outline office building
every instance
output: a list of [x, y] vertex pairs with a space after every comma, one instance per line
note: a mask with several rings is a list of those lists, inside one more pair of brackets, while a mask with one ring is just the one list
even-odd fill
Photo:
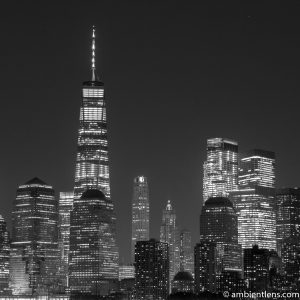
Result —
[[237, 190], [238, 159], [238, 143], [232, 140], [223, 138], [211, 138], [207, 140], [207, 157], [204, 163], [203, 191], [203, 198], [205, 202], [207, 200], [211, 197], [228, 197], [230, 190]]
[[7, 294], [9, 289], [9, 259], [10, 251], [9, 234], [7, 230], [7, 226], [5, 221], [3, 217], [0, 214], [0, 296]]
[[193, 276], [194, 272], [194, 255], [192, 245], [192, 238], [191, 233], [189, 230], [183, 229], [180, 233], [180, 270], [182, 271], [186, 271], [192, 274]]
[[275, 183], [275, 153], [268, 151], [256, 149], [250, 151], [240, 160], [238, 180], [239, 186], [237, 190], [230, 193], [230, 198], [234, 204], [238, 215], [238, 222], [239, 242], [243, 248], [252, 248], [255, 244], [264, 249], [276, 250], [276, 238]]
[[170, 276], [169, 280], [170, 285], [174, 277], [180, 270], [180, 246], [179, 233], [176, 218], [176, 214], [175, 210], [172, 206], [170, 200], [168, 200], [166, 207], [163, 211], [162, 222], [160, 229], [160, 241], [168, 244], [169, 248], [169, 262], [170, 266], [169, 271], [169, 276]]
[[44, 295], [52, 292], [56, 292], [60, 285], [57, 280], [57, 269], [59, 260], [59, 256], [57, 240], [57, 225], [58, 221], [57, 204], [52, 187], [36, 177], [18, 187], [16, 199], [13, 204], [12, 219], [12, 237], [10, 259], [10, 287], [14, 295]]
[[58, 242], [60, 254], [60, 261], [59, 272], [62, 278], [63, 284], [66, 288], [68, 285], [68, 268], [69, 260], [70, 238], [70, 213], [73, 208], [74, 191], [71, 192], [60, 192], [59, 197], [58, 212], [59, 216], [58, 223]]
[[150, 239], [149, 241], [139, 241], [136, 243], [135, 258], [135, 283], [136, 299], [143, 300], [166, 300], [168, 295], [169, 289], [169, 265], [168, 244], [166, 243], [160, 242], [154, 239]]
[[134, 262], [134, 257], [135, 245], [137, 241], [144, 241], [149, 240], [149, 215], [150, 211], [149, 202], [149, 191], [147, 179], [145, 176], [139, 176], [134, 179], [133, 189], [132, 208], [132, 231], [131, 248], [132, 262]]
[[118, 279], [118, 260], [114, 253], [117, 253], [115, 220], [114, 207], [111, 200], [106, 198], [104, 194], [98, 190], [87, 190], [82, 196], [80, 200], [74, 201], [73, 209], [70, 216], [71, 223], [70, 232], [69, 280], [69, 286], [71, 295], [83, 295], [86, 297], [107, 294], [113, 281]]

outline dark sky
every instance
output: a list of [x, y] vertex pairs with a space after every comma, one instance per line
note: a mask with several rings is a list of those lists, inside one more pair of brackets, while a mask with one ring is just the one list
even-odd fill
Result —
[[202, 200], [202, 167], [207, 137], [226, 137], [236, 139], [242, 151], [256, 147], [275, 151], [277, 156], [277, 186], [300, 186], [299, 170], [300, 166], [299, 110], [300, 86], [300, 1], [75, 1], [11, 1], [1, 8], [0, 19], [1, 37], [0, 58], [1, 106], [0, 131], [1, 136], [0, 157], [0, 188], [1, 194], [0, 211], [10, 223], [10, 213], [17, 186], [36, 175], [53, 186], [57, 192], [73, 190], [77, 134], [82, 82], [90, 79], [90, 34], [93, 23], [97, 28], [97, 71], [105, 85], [109, 124], [112, 197], [115, 203], [118, 221], [118, 235], [122, 258], [129, 259], [132, 185], [133, 177], [140, 174], [147, 175], [150, 185], [151, 209], [151, 236], [157, 237], [163, 209], [168, 198], [174, 203], [180, 225], [192, 230], [195, 243], [198, 239], [199, 216]]

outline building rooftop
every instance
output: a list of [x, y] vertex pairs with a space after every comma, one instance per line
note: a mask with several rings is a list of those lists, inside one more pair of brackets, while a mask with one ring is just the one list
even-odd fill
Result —
[[102, 191], [95, 189], [89, 189], [87, 190], [82, 194], [81, 199], [98, 199], [102, 200], [106, 199], [106, 198]]
[[174, 277], [174, 281], [193, 281], [193, 277], [192, 274], [186, 271], [181, 271], [177, 273]]
[[206, 201], [204, 205], [207, 206], [220, 206], [233, 207], [233, 205], [231, 201], [227, 198], [223, 197], [211, 197]]

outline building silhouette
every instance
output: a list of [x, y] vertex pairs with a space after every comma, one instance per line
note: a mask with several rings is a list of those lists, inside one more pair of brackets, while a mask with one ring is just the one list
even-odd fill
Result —
[[256, 292], [267, 291], [270, 279], [269, 267], [269, 263], [270, 251], [267, 249], [261, 249], [256, 245], [249, 249], [244, 249], [244, 278], [246, 283], [246, 287], [249, 291]]
[[183, 292], [186, 293], [193, 293], [194, 291], [194, 281], [193, 277], [191, 273], [186, 271], [179, 271], [174, 277], [173, 281], [172, 282], [172, 294], [175, 293]]
[[134, 257], [135, 245], [137, 241], [144, 241], [149, 240], [149, 215], [150, 211], [149, 202], [149, 191], [147, 179], [145, 176], [137, 176], [134, 180], [133, 188], [132, 209], [132, 227], [131, 250], [131, 254], [132, 262], [134, 262]]
[[276, 223], [275, 200], [275, 153], [268, 151], [256, 149], [250, 151], [240, 160], [238, 180], [239, 186], [237, 190], [230, 193], [230, 198], [234, 204], [238, 215], [238, 222], [239, 242], [243, 248], [252, 248], [255, 244], [264, 249], [276, 250]]
[[[228, 198], [220, 197], [215, 197], [207, 200], [202, 208], [200, 219], [200, 244], [199, 250], [200, 260], [205, 260], [205, 257], [201, 257], [201, 255], [208, 256], [212, 259], [214, 258], [214, 267], [212, 276], [216, 276], [216, 282], [217, 286], [211, 290], [213, 292], [220, 289], [220, 280], [222, 272], [229, 271], [235, 271], [241, 273], [242, 269], [241, 251], [241, 247], [238, 243], [237, 215], [232, 203]], [[203, 271], [200, 276], [208, 276]], [[213, 250], [214, 254], [206, 253]], [[200, 283], [200, 287], [206, 285]], [[204, 246], [203, 252], [201, 251], [203, 246]], [[207, 282], [205, 278], [203, 282]]]
[[204, 201], [208, 200], [211, 197], [215, 197], [219, 196], [226, 197], [228, 196], [230, 191], [237, 189], [238, 159], [238, 143], [232, 140], [223, 138], [209, 138], [207, 141], [207, 157], [204, 163], [203, 191], [203, 197]]
[[78, 148], [77, 152], [74, 195], [73, 209], [70, 216], [70, 243], [69, 266], [69, 287], [72, 295], [98, 295], [107, 294], [113, 281], [118, 279], [118, 261], [119, 257], [116, 239], [116, 219], [114, 211], [114, 205], [111, 200], [107, 129], [106, 106], [104, 98], [104, 83], [99, 81], [96, 74], [95, 59], [95, 30], [93, 26], [92, 37], [92, 73], [91, 80], [83, 83], [82, 90], [82, 102], [80, 110], [80, 122], [78, 136]]
[[166, 243], [160, 242], [154, 239], [150, 239], [149, 241], [137, 241], [136, 245], [135, 254], [135, 293], [136, 291], [135, 299], [144, 300], [166, 300], [168, 296], [169, 290], [169, 263], [168, 244]]
[[7, 230], [7, 226], [5, 221], [3, 217], [0, 215], [0, 296], [3, 295], [7, 294], [9, 290], [9, 263], [10, 247], [9, 234]]
[[57, 240], [57, 225], [58, 221], [57, 204], [52, 187], [36, 177], [18, 187], [16, 198], [13, 204], [12, 219], [12, 237], [10, 259], [10, 287], [14, 295], [43, 295], [55, 292], [59, 285], [56, 272], [58, 265], [59, 256]]
[[170, 263], [169, 272], [169, 276], [170, 276], [169, 280], [170, 286], [174, 277], [180, 270], [180, 245], [179, 232], [176, 219], [176, 214], [175, 210], [172, 206], [170, 200], [168, 200], [166, 207], [163, 211], [162, 222], [160, 229], [160, 241], [168, 244], [169, 248], [169, 265]]

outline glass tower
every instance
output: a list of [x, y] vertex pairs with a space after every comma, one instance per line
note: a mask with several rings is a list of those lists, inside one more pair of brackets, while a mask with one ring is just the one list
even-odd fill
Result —
[[38, 178], [37, 177], [18, 187], [16, 199], [13, 204], [12, 219], [12, 236], [10, 262], [10, 286], [14, 295], [32, 295], [36, 294], [41, 295], [47, 294], [57, 288], [56, 275], [58, 260], [57, 227], [58, 218], [57, 207], [53, 188]]
[[204, 163], [203, 191], [203, 196], [204, 202], [211, 197], [221, 196], [223, 197], [227, 197], [230, 191], [237, 189], [238, 158], [238, 143], [232, 140], [223, 138], [211, 138], [207, 140], [207, 159]]
[[109, 167], [108, 150], [107, 127], [106, 105], [104, 98], [104, 84], [97, 80], [95, 72], [96, 72], [95, 63], [95, 28], [93, 28], [92, 43], [92, 80], [83, 83], [82, 92], [82, 102], [80, 110], [80, 121], [78, 135], [78, 146], [76, 162], [75, 183], [74, 196], [75, 200], [80, 198], [83, 193], [86, 189], [100, 189], [105, 195], [107, 199], [110, 199], [110, 186]]
[[10, 251], [9, 236], [6, 223], [3, 217], [0, 214], [0, 296], [4, 295], [8, 292], [9, 276], [9, 257]]
[[170, 285], [175, 275], [179, 272], [180, 268], [180, 245], [179, 234], [177, 225], [176, 220], [176, 215], [175, 211], [172, 206], [170, 200], [168, 200], [166, 207], [163, 211], [162, 224], [160, 230], [160, 241], [168, 244], [169, 248], [169, 262], [170, 266], [169, 270], [170, 280]]
[[231, 192], [230, 197], [234, 204], [237, 211], [238, 217], [239, 243], [245, 248], [252, 248], [255, 244], [264, 249], [276, 250], [276, 224], [275, 201], [275, 153], [268, 151], [255, 149], [247, 153], [240, 161], [238, 180], [239, 185], [237, 190]]
[[59, 197], [59, 202], [58, 211], [59, 215], [58, 226], [58, 242], [60, 253], [60, 265], [59, 269], [61, 274], [64, 285], [66, 288], [68, 285], [68, 263], [69, 259], [70, 237], [70, 214], [73, 208], [74, 191], [70, 192], [60, 192]]
[[147, 178], [143, 176], [139, 176], [134, 179], [133, 191], [132, 208], [132, 237], [131, 241], [132, 241], [131, 247], [132, 251], [132, 262], [134, 261], [134, 257], [135, 245], [137, 241], [142, 241], [149, 240], [149, 192], [148, 187]]
[[111, 280], [118, 279], [118, 262], [119, 256], [116, 241], [116, 218], [114, 212], [114, 206], [110, 196], [110, 184], [107, 130], [106, 107], [104, 97], [104, 84], [96, 78], [95, 57], [95, 28], [93, 28], [92, 35], [92, 80], [83, 83], [82, 92], [82, 104], [80, 110], [80, 120], [78, 140], [73, 209], [70, 215], [70, 242], [69, 265], [69, 287], [72, 294], [99, 295], [107, 293]]

